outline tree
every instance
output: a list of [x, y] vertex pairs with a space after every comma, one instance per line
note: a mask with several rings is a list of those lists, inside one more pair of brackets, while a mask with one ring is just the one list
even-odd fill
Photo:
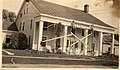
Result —
[[5, 9], [3, 9], [2, 12], [2, 19], [10, 22], [14, 22], [16, 18], [16, 14], [13, 12], [9, 11]]
[[9, 12], [8, 15], [9, 13], [9, 18], [10, 22], [14, 22], [16, 17], [15, 13], [13, 12]]
[[11, 44], [12, 48], [23, 50], [28, 48], [29, 46], [27, 44], [27, 38], [25, 34], [23, 33], [19, 33], [17, 34], [12, 34], [10, 38], [11, 38]]
[[2, 11], [2, 19], [8, 21], [8, 10], [4, 9]]

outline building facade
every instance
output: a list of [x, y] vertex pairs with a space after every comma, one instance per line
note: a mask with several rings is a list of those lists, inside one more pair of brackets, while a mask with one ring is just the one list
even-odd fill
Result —
[[[22, 5], [19, 12], [16, 20], [16, 24], [19, 30], [19, 32], [22, 32], [26, 34], [29, 40], [28, 39], [28, 43], [32, 48], [34, 50], [42, 51], [42, 48], [46, 47], [47, 48], [52, 52], [53, 48], [55, 51], [57, 47], [67, 54], [86, 55], [92, 55], [91, 52], [96, 56], [101, 55], [103, 50], [103, 34], [106, 33], [112, 34], [113, 37], [112, 38], [111, 54], [114, 54], [114, 36], [115, 28], [106, 24], [89, 13], [89, 6], [84, 7], [84, 11], [71, 8], [56, 4], [45, 1], [37, 0], [25, 0]], [[74, 24], [75, 29], [75, 33], [71, 33], [72, 31], [72, 30]], [[92, 35], [91, 32], [91, 26], [93, 29]], [[73, 25], [72, 24], [73, 22]]]

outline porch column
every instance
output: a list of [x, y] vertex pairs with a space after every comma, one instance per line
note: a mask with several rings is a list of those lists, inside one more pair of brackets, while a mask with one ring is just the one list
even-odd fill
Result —
[[[84, 54], [87, 55], [87, 48], [88, 38], [85, 38], [85, 45]], [[85, 32], [85, 36], [89, 35], [88, 34], [88, 30], [87, 29], [83, 32]]]
[[35, 42], [34, 44], [35, 40], [35, 31], [36, 25], [35, 25], [37, 23], [33, 23], [35, 24], [33, 25], [34, 26], [33, 31], [33, 37], [32, 48], [34, 50], [38, 50], [36, 49], [35, 48]]
[[103, 32], [99, 32], [99, 39], [100, 37], [99, 42], [99, 55], [103, 55], [102, 54], [103, 42]]
[[63, 52], [66, 52], [67, 40], [67, 34], [68, 26], [65, 25], [64, 28], [64, 34], [65, 38], [64, 36], [64, 41]]
[[112, 34], [112, 41], [111, 50], [111, 54], [114, 54], [114, 34]]
[[39, 24], [39, 32], [38, 41], [38, 45], [37, 49], [38, 51], [42, 50], [41, 45], [40, 44], [42, 40], [43, 30], [43, 26], [44, 22], [42, 21], [40, 21]]

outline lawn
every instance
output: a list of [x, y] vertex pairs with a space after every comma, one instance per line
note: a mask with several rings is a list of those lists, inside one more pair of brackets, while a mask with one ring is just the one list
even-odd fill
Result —
[[[48, 53], [36, 52], [30, 51], [32, 52], [24, 50], [9, 49], [4, 49], [15, 54], [14, 56], [24, 56], [35, 57], [39, 57], [54, 58], [64, 58], [62, 59], [42, 59], [28, 58], [20, 58], [14, 57], [14, 62], [17, 64], [53, 64], [68, 65], [96, 65], [111, 66], [118, 66], [118, 62], [112, 61], [118, 59], [116, 58], [115, 58], [107, 56], [95, 57], [97, 56], [84, 56], [72, 55], [62, 54]], [[9, 64], [13, 63], [11, 61], [11, 57], [2, 57], [2, 63], [5, 64]], [[65, 58], [80, 59], [84, 59], [82, 60], [62, 60]], [[3, 52], [2, 54], [5, 55], [7, 54]], [[88, 61], [84, 60], [86, 59], [90, 60]]]

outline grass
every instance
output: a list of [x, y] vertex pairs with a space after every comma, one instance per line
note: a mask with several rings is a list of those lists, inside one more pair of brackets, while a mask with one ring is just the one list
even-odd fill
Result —
[[31, 52], [23, 50], [9, 49], [5, 49], [8, 51], [13, 53], [18, 56], [27, 56], [40, 57], [53, 57], [66, 58], [75, 58], [80, 59], [78, 58], [82, 59], [81, 58], [87, 59], [91, 58], [88, 56], [83, 56], [73, 55], [63, 54], [49, 53], [38, 52], [32, 51]]
[[[80, 61], [72, 60], [61, 60], [53, 59], [55, 60], [51, 59], [37, 59], [31, 58], [33, 59], [29, 58], [18, 58], [14, 57], [14, 62], [18, 64], [55, 64], [70, 65], [87, 65], [85, 64], [90, 65], [98, 65], [113, 66], [118, 66], [118, 62], [116, 62], [112, 61], [117, 59], [119, 58], [115, 58], [108, 56], [104, 56], [106, 55], [98, 57], [92, 56], [93, 57], [89, 56], [80, 56], [74, 55], [60, 54], [50, 53], [46, 53], [31, 51], [31, 52], [23, 50], [9, 49], [5, 49], [8, 51], [13, 53], [17, 56], [25, 56], [40, 57], [49, 57], [56, 58], [54, 57], [63, 58], [68, 58], [83, 59], [88, 59], [95, 58], [96, 60], [92, 61], [78, 60]], [[9, 61], [12, 59], [9, 57], [1, 57], [3, 58], [2, 60], [3, 62], [1, 63], [6, 64], [10, 64], [13, 62]], [[5, 55], [7, 54], [3, 52], [2, 54]], [[98, 58], [100, 60], [97, 60]]]
[[[14, 62], [17, 64], [52, 64], [65, 65], [97, 65], [110, 66], [118, 66], [115, 62], [111, 62], [106, 60], [107, 61], [103, 60], [92, 61], [78, 60], [80, 61], [72, 60], [61, 60], [53, 59], [55, 60], [51, 59], [37, 59], [31, 58], [33, 59], [29, 58], [14, 58]], [[6, 64], [12, 64], [12, 62], [10, 62], [11, 58], [9, 57], [5, 58], [7, 57], [3, 57], [2, 61], [4, 61], [1, 63]]]
[[[61, 54], [51, 53], [46, 53], [34, 51], [30, 50], [31, 51], [27, 50], [23, 50], [11, 49], [5, 49], [8, 51], [13, 53], [18, 56], [26, 56], [39, 57], [53, 57], [66, 58], [70, 58], [83, 59], [81, 58], [86, 59], [94, 58], [97, 59], [104, 59], [115, 60], [119, 58], [120, 57], [118, 57], [111, 55], [106, 55], [95, 57], [97, 56], [83, 56], [85, 55], [81, 56], [75, 55]], [[2, 54], [5, 55], [7, 54], [3, 52]]]

